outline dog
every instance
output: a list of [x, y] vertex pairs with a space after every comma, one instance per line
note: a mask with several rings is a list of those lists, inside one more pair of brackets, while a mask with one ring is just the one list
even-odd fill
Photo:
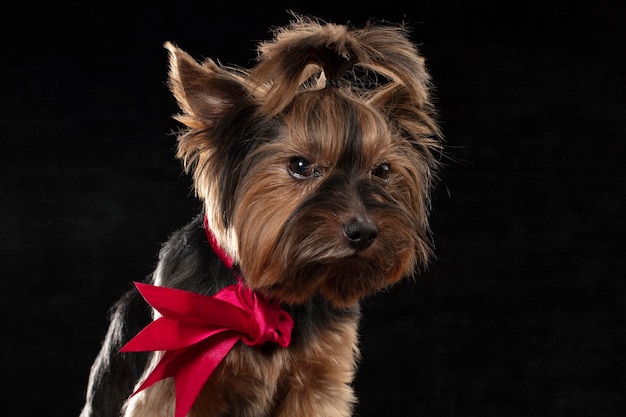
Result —
[[258, 59], [250, 69], [222, 65], [210, 59], [199, 62], [170, 42], [164, 43], [169, 55], [168, 86], [180, 108], [177, 153], [185, 172], [193, 176], [194, 192], [202, 203], [202, 212], [163, 243], [155, 272], [122, 296], [110, 310], [110, 326], [90, 372], [85, 401], [80, 417], [306, 416], [343, 417], [352, 415], [357, 400], [352, 385], [360, 358], [359, 341], [360, 301], [425, 270], [434, 254], [429, 219], [443, 148], [430, 75], [404, 24], [371, 23], [358, 28], [295, 14], [287, 25], [272, 29], [272, 40], [258, 42]]

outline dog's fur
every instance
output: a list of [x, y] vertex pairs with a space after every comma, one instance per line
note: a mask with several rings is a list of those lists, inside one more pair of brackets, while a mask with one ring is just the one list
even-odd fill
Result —
[[[279, 300], [295, 321], [291, 344], [286, 349], [271, 343], [257, 348], [238, 342], [206, 383], [188, 416], [300, 416], [344, 417], [351, 415], [356, 399], [351, 386], [359, 357], [358, 341], [359, 301], [425, 268], [432, 254], [428, 220], [430, 196], [436, 175], [442, 142], [431, 97], [429, 74], [404, 25], [371, 24], [359, 29], [295, 15], [290, 25], [275, 30], [273, 40], [260, 43], [257, 64], [249, 70], [223, 66], [209, 59], [199, 63], [171, 43], [166, 43], [170, 59], [169, 86], [182, 111], [176, 118], [186, 127], [179, 135], [178, 156], [193, 176], [196, 194], [203, 202], [204, 212], [175, 234], [162, 247], [157, 268], [145, 282], [210, 295], [237, 280], [208, 245], [203, 224], [204, 215], [221, 248], [235, 261], [234, 269], [254, 292]], [[154, 318], [149, 307], [133, 288], [111, 309], [111, 324], [101, 350], [92, 367], [82, 417], [150, 416], [174, 417], [174, 379], [168, 378], [128, 398], [159, 360], [160, 353], [119, 353], [120, 348]]]

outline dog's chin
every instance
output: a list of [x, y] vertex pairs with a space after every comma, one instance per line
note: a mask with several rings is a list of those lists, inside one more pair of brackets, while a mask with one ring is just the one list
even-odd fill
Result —
[[402, 257], [392, 262], [388, 259], [379, 259], [373, 263], [372, 259], [355, 254], [355, 255], [345, 259], [328, 269], [319, 290], [320, 294], [330, 301], [334, 305], [341, 307], [353, 305], [366, 297], [377, 293], [401, 280], [412, 268], [412, 256]]
[[349, 307], [357, 303], [362, 299], [378, 292], [396, 283], [409, 274], [413, 266], [414, 258], [408, 251], [393, 261], [389, 259], [367, 257], [355, 252], [334, 262], [312, 263], [308, 264], [296, 270], [286, 271], [285, 275], [271, 285], [259, 290], [269, 296], [287, 304], [303, 304], [317, 296], [321, 296], [335, 306], [340, 308]]

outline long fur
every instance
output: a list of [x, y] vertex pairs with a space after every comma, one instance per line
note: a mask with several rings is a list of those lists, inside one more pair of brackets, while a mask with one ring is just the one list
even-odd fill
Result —
[[[145, 282], [211, 295], [236, 281], [209, 246], [202, 223], [205, 216], [218, 243], [235, 262], [234, 269], [252, 290], [280, 301], [296, 322], [289, 348], [268, 345], [258, 348], [238, 343], [208, 380], [189, 416], [308, 416], [349, 417], [356, 401], [351, 385], [359, 359], [358, 337], [359, 301], [426, 267], [432, 252], [428, 222], [431, 189], [434, 185], [442, 143], [430, 92], [430, 79], [423, 61], [403, 26], [371, 25], [358, 29], [296, 15], [288, 26], [276, 29], [273, 40], [259, 44], [258, 64], [249, 70], [223, 66], [209, 59], [200, 63], [171, 43], [166, 43], [170, 58], [169, 86], [182, 111], [175, 118], [185, 126], [179, 136], [177, 156], [193, 177], [196, 194], [203, 202], [205, 210], [163, 244], [156, 270]], [[129, 399], [130, 394], [152, 369], [161, 353], [119, 353], [119, 349], [154, 317], [134, 289], [123, 296], [111, 311], [111, 325], [91, 371], [82, 417], [144, 416], [173, 417], [175, 399], [172, 379], [163, 380]]]

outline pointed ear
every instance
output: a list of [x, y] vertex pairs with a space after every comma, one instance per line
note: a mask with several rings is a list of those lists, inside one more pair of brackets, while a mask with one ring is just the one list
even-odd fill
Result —
[[169, 76], [168, 85], [183, 113], [175, 118], [191, 128], [201, 128], [214, 126], [234, 104], [249, 97], [241, 77], [220, 67], [216, 63], [209, 59], [200, 64], [189, 55], [170, 42], [166, 42], [164, 46], [169, 52]]
[[376, 89], [368, 100], [369, 103], [380, 109], [386, 114], [411, 138], [426, 137], [441, 137], [442, 135], [436, 119], [437, 115], [428, 94], [425, 86], [422, 92], [423, 97], [417, 98], [416, 94], [412, 94], [409, 88], [404, 85], [396, 83], [390, 83]]

